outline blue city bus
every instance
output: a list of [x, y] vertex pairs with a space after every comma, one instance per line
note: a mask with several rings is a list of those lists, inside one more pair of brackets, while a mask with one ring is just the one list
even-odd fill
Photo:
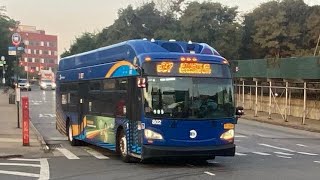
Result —
[[146, 160], [156, 158], [176, 157], [204, 159], [212, 159], [216, 156], [235, 156], [234, 127], [237, 122], [237, 115], [241, 115], [241, 110], [235, 109], [235, 103], [233, 82], [229, 63], [215, 49], [204, 43], [152, 40], [130, 40], [121, 43], [66, 57], [60, 60], [56, 78], [56, 127], [63, 134], [67, 135], [71, 145], [79, 145], [84, 141], [119, 153], [123, 161], [128, 162], [134, 159]]

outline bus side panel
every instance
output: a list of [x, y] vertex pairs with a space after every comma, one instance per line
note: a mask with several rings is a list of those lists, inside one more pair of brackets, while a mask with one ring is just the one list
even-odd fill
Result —
[[66, 121], [68, 116], [66, 115], [65, 111], [66, 111], [68, 107], [67, 102], [67, 96], [65, 93], [64, 95], [62, 94], [60, 89], [61, 87], [58, 81], [55, 82], [57, 82], [56, 93], [56, 128], [61, 134], [66, 135], [67, 135], [66, 129]]
[[116, 133], [115, 129], [116, 119], [112, 117], [98, 116], [90, 115], [86, 115], [83, 120], [84, 124], [84, 131], [80, 134], [82, 134], [81, 140], [82, 139], [89, 143], [105, 148], [112, 150], [116, 150]]
[[59, 94], [58, 89], [57, 87], [56, 98], [56, 128], [61, 134], [65, 135], [67, 134], [66, 129], [66, 116], [62, 108], [61, 97], [60, 92]]
[[142, 135], [141, 126], [139, 129], [139, 126], [140, 122], [136, 121], [129, 121], [129, 129], [127, 129], [127, 137], [129, 137], [131, 138], [128, 138], [129, 150], [131, 153], [135, 153], [136, 154], [141, 155], [142, 147]]

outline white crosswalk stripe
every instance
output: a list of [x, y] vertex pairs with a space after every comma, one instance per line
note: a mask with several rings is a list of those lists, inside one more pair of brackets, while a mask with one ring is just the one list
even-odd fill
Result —
[[40, 159], [31, 159], [17, 158], [12, 158], [7, 160], [14, 161], [25, 161], [36, 162], [40, 162]]
[[270, 145], [268, 144], [264, 144], [263, 143], [259, 144], [259, 145], [272, 148], [285, 151], [292, 152], [296, 152], [290, 149], [284, 148], [283, 148], [275, 146]]
[[18, 176], [29, 177], [33, 177], [38, 178], [41, 176], [38, 174], [33, 173], [29, 173], [14, 171], [8, 171], [0, 170], [0, 174], [14, 175]]
[[246, 156], [248, 154], [240, 153], [236, 152], [235, 155], [240, 156]]
[[32, 164], [18, 163], [0, 163], [0, 166], [18, 166], [33, 167], [40, 167], [40, 165], [36, 164]]
[[281, 152], [273, 152], [276, 154], [288, 156], [293, 156], [294, 154], [287, 153]]
[[[15, 168], [15, 171], [9, 170], [0, 170], [0, 174], [7, 175], [17, 176], [28, 177], [39, 178], [39, 180], [49, 180], [50, 176], [49, 168], [49, 164], [47, 160], [48, 159], [32, 159], [16, 158], [12, 158], [7, 160], [11, 161], [9, 162], [11, 163], [6, 162], [4, 163], [0, 163], [0, 167], [10, 166]], [[23, 172], [18, 170], [19, 167], [22, 167], [37, 168], [33, 170], [36, 172], [39, 172], [40, 169], [40, 174], [38, 173], [27, 172]], [[26, 162], [37, 162], [40, 164], [33, 164], [25, 163]], [[19, 163], [22, 162], [24, 162], [23, 163]]]
[[261, 152], [252, 152], [252, 153], [264, 156], [267, 156], [272, 155], [267, 153]]
[[308, 147], [308, 146], [301, 144], [296, 144], [297, 146], [304, 147]]
[[240, 135], [235, 135], [235, 138], [246, 138], [248, 136]]
[[296, 152], [303, 155], [317, 156], [318, 154], [311, 153], [305, 152]]
[[57, 148], [57, 150], [61, 152], [63, 155], [69, 159], [81, 159], [79, 157], [74, 154], [70, 151], [64, 148]]
[[277, 155], [277, 157], [288, 159], [291, 159], [293, 157], [285, 156]]
[[110, 158], [93, 149], [88, 147], [84, 148], [84, 150], [90, 154], [98, 159], [110, 159]]

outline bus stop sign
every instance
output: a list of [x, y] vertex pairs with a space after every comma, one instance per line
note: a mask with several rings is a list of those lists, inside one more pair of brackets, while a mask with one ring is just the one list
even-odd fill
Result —
[[19, 46], [21, 42], [21, 38], [20, 34], [16, 33], [15, 32], [12, 36], [12, 44], [15, 46]]

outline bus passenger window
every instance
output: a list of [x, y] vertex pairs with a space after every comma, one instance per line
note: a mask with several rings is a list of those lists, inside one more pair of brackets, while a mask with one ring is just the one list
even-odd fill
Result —
[[117, 102], [116, 107], [116, 116], [125, 116], [126, 112], [126, 103], [124, 99], [121, 99]]

